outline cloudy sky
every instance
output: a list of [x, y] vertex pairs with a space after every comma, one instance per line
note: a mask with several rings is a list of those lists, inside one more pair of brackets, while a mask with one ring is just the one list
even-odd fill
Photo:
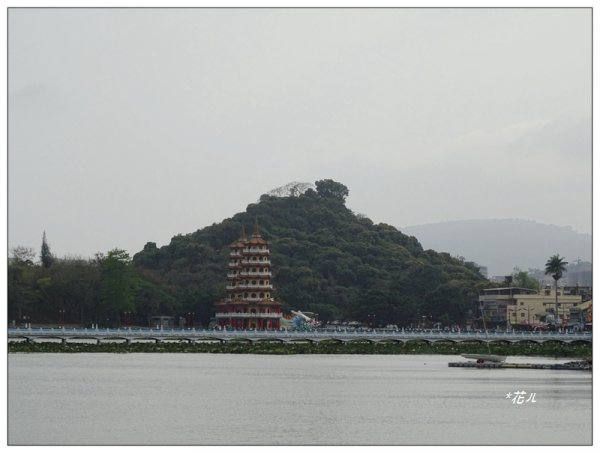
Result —
[[266, 192], [291, 181], [312, 182], [330, 177], [349, 186], [348, 208], [397, 227], [450, 220], [494, 218], [518, 218], [571, 227], [578, 231], [591, 234], [591, 9], [10, 9], [8, 16], [8, 145], [8, 246], [39, 247], [44, 229], [54, 254], [88, 256], [117, 247], [136, 253], [150, 240], [164, 246], [177, 233], [189, 233], [240, 212]]

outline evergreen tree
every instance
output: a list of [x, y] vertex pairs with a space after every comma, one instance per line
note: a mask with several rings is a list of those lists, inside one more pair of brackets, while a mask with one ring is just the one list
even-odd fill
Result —
[[42, 243], [40, 256], [42, 265], [44, 268], [48, 268], [54, 263], [55, 259], [52, 254], [49, 246], [47, 242], [45, 230], [43, 234], [43, 239]]

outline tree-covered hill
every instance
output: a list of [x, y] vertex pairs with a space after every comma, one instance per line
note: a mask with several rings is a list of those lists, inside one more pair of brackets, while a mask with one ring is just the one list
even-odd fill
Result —
[[375, 315], [376, 323], [406, 325], [419, 322], [424, 315], [429, 322], [440, 321], [445, 324], [464, 321], [468, 314], [470, 303], [487, 283], [474, 268], [447, 254], [423, 249], [416, 238], [404, 235], [394, 227], [384, 224], [375, 224], [366, 217], [355, 214], [344, 205], [348, 190], [344, 185], [331, 180], [316, 181], [316, 190], [311, 189], [285, 197], [263, 195], [258, 203], [249, 205], [245, 212], [190, 234], [175, 236], [168, 245], [159, 248], [153, 243], [147, 243], [143, 250], [133, 257], [133, 264], [137, 274], [152, 282], [147, 289], [163, 298], [168, 294], [177, 302], [171, 309], [180, 313], [195, 312], [197, 320], [206, 325], [214, 313], [214, 302], [225, 296], [225, 276], [230, 244], [239, 238], [242, 226], [251, 231], [253, 223], [258, 222], [262, 236], [271, 242], [273, 277], [277, 297], [284, 302], [284, 308], [316, 312], [321, 320], [340, 319], [366, 321]]
[[126, 324], [147, 325], [153, 315], [174, 315], [207, 326], [215, 312], [214, 303], [224, 297], [229, 245], [240, 237], [242, 226], [249, 232], [257, 221], [263, 237], [271, 242], [271, 258], [276, 297], [284, 303], [284, 310], [296, 309], [318, 313], [321, 320], [353, 320], [381, 325], [394, 324], [406, 326], [423, 322], [462, 323], [469, 315], [470, 302], [476, 299], [479, 289], [488, 285], [473, 266], [447, 254], [423, 249], [416, 239], [403, 234], [392, 226], [372, 223], [368, 218], [355, 214], [344, 205], [348, 187], [331, 180], [322, 180], [313, 186], [308, 184], [294, 185], [261, 197], [258, 203], [249, 205], [245, 212], [190, 234], [175, 236], [168, 245], [159, 248], [151, 242], [131, 259], [128, 253], [119, 249], [97, 254], [93, 259], [58, 259], [52, 255], [44, 235], [39, 263], [34, 263], [35, 251], [24, 247], [16, 247], [8, 264], [8, 314], [10, 322], [114, 326]]

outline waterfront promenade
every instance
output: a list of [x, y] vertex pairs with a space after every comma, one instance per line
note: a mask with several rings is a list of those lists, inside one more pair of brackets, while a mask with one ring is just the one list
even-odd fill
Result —
[[340, 343], [357, 342], [366, 342], [377, 343], [381, 342], [404, 343], [413, 341], [431, 344], [439, 342], [464, 343], [468, 342], [481, 343], [501, 343], [510, 344], [524, 342], [542, 343], [553, 341], [565, 344], [577, 342], [592, 343], [592, 332], [517, 332], [513, 331], [497, 332], [481, 332], [477, 331], [461, 332], [437, 331], [374, 330], [370, 331], [346, 330], [289, 331], [283, 330], [237, 330], [165, 329], [125, 328], [116, 329], [86, 328], [8, 328], [8, 341], [42, 342], [47, 341], [75, 342], [90, 341], [98, 343], [105, 342], [145, 342], [152, 341], [157, 343], [166, 342], [218, 342], [241, 341], [249, 343], [270, 341], [278, 343], [335, 341]]

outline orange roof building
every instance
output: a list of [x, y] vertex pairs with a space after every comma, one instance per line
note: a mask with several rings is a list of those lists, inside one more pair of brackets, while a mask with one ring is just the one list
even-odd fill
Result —
[[240, 238], [229, 246], [230, 250], [227, 276], [226, 297], [215, 304], [217, 324], [222, 327], [230, 327], [238, 329], [279, 329], [282, 312], [282, 303], [274, 299], [272, 280], [269, 242], [262, 238], [259, 229], [258, 223], [255, 223], [252, 237], [247, 239], [244, 227], [242, 227]]

